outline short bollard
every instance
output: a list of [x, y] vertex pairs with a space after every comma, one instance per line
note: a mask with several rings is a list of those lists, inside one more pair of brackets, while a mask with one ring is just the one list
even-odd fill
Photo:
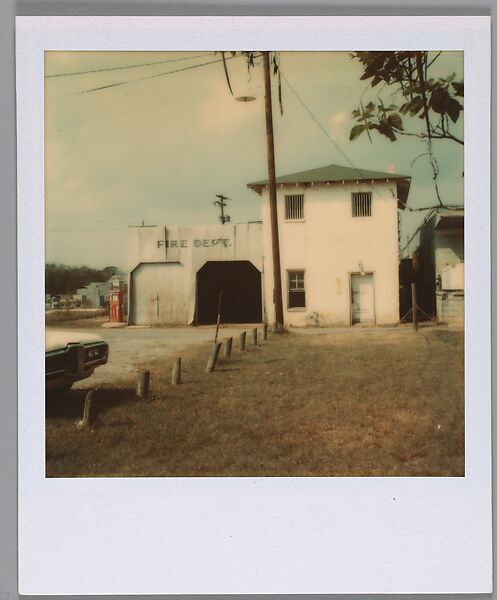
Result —
[[175, 359], [173, 366], [172, 374], [172, 378], [171, 382], [173, 386], [181, 383], [181, 358], [179, 357]]
[[257, 328], [253, 328], [255, 329], [252, 329], [252, 345], [257, 346], [257, 339], [258, 335]]
[[267, 339], [268, 329], [268, 325], [269, 324], [265, 323], [263, 325], [263, 340], [266, 341]]
[[231, 355], [233, 338], [231, 337], [229, 337], [226, 341], [224, 348], [224, 358], [229, 358]]
[[82, 429], [91, 428], [95, 421], [96, 412], [95, 399], [97, 390], [90, 390], [86, 395], [85, 400], [82, 419], [77, 423], [78, 428]]
[[214, 345], [209, 358], [206, 369], [206, 372], [210, 373], [214, 371], [217, 361], [219, 354], [219, 353], [221, 346], [221, 342], [218, 342], [214, 344]]
[[147, 401], [149, 392], [150, 375], [150, 371], [142, 371], [139, 373], [136, 394], [137, 399]]
[[246, 340], [246, 331], [243, 331], [240, 335], [239, 342], [240, 350], [243, 351], [245, 350]]

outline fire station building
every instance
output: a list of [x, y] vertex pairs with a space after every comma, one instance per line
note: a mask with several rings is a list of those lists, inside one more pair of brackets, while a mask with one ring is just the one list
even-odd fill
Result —
[[264, 319], [262, 300], [262, 272], [263, 268], [261, 222], [252, 222], [243, 224], [135, 227], [129, 229], [128, 239], [129, 299], [128, 323], [140, 325], [183, 324], [207, 324], [216, 323], [219, 292], [223, 290], [222, 307], [222, 322], [241, 323], [260, 323]]
[[[394, 174], [331, 165], [326, 167], [276, 178], [284, 313], [285, 324], [291, 326], [324, 325], [384, 324], [399, 322], [398, 210], [406, 205], [411, 178]], [[270, 215], [267, 180], [247, 184], [254, 191], [262, 196], [262, 221], [242, 224], [137, 227], [129, 229], [129, 323], [146, 325], [163, 324], [207, 324], [216, 322], [219, 291], [223, 290], [222, 323], [243, 323], [274, 322], [274, 295]]]

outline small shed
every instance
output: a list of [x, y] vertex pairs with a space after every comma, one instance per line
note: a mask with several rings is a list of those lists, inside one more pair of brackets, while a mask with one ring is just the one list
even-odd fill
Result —
[[450, 323], [464, 323], [464, 208], [446, 209], [442, 208], [433, 210], [420, 231], [420, 242], [414, 256], [415, 267], [418, 272], [418, 294], [420, 305], [427, 313], [436, 315], [439, 321]]

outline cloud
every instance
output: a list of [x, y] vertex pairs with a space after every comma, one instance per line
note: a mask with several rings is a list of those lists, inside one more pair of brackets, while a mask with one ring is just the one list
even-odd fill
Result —
[[332, 115], [330, 119], [330, 133], [332, 138], [336, 140], [348, 140], [348, 127], [345, 126], [349, 119], [349, 114], [344, 111]]
[[[47, 221], [51, 229], [67, 228], [67, 232], [47, 233], [47, 255], [59, 262], [125, 265], [126, 248], [125, 234], [112, 229], [143, 220], [159, 223], [217, 222], [217, 212], [212, 204], [215, 193], [224, 193], [233, 199], [229, 210], [234, 222], [260, 218], [260, 199], [245, 187], [247, 182], [265, 177], [267, 169], [264, 103], [261, 94], [255, 102], [244, 104], [235, 101], [228, 89], [221, 63], [106, 89], [94, 93], [78, 94], [83, 90], [178, 68], [176, 63], [143, 69], [109, 71], [66, 78], [46, 80], [45, 147]], [[347, 156], [357, 167], [412, 175], [411, 195], [413, 204], [433, 202], [433, 189], [422, 186], [431, 182], [432, 172], [425, 159], [411, 167], [412, 159], [426, 149], [420, 140], [403, 138], [394, 143], [375, 135], [371, 144], [365, 135], [350, 143], [348, 136], [352, 124], [350, 113], [364, 89], [360, 67], [344, 53], [282, 53], [281, 69], [299, 97], [283, 82], [283, 117], [278, 111], [276, 79], [273, 84], [273, 111], [277, 173], [285, 174], [329, 164], [347, 164]], [[47, 56], [47, 72], [60, 73], [175, 59], [179, 56], [160, 53], [54, 52]], [[444, 183], [460, 180], [461, 156], [445, 142], [439, 147], [434, 144], [440, 166], [440, 187], [449, 199], [461, 197], [459, 188], [446, 190]], [[246, 62], [242, 57], [229, 62], [230, 79], [235, 93], [250, 83]], [[257, 64], [251, 72], [252, 85], [261, 93], [261, 67]], [[73, 233], [77, 227], [91, 228], [91, 222], [103, 232]], [[330, 143], [321, 126], [335, 142]]]

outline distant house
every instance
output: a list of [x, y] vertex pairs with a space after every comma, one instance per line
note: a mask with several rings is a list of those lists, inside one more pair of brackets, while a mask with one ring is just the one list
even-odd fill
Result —
[[[331, 165], [324, 167], [280, 177], [276, 179], [284, 313], [285, 323], [289, 325], [352, 325], [360, 323], [379, 324], [396, 323], [399, 319], [399, 296], [398, 209], [403, 209], [406, 203], [410, 185], [410, 177], [395, 174]], [[258, 181], [247, 186], [263, 196], [262, 219], [265, 305], [269, 321], [274, 321], [273, 270], [272, 264], [270, 212], [267, 181]]]
[[82, 307], [91, 308], [102, 308], [107, 305], [109, 298], [109, 293], [112, 286], [111, 280], [106, 282], [92, 282], [82, 288], [77, 289], [74, 299], [75, 301], [80, 303]]
[[418, 285], [418, 301], [422, 309], [429, 314], [436, 315], [439, 321], [450, 323], [462, 323], [464, 319], [464, 209], [433, 209], [420, 231], [419, 246], [413, 257], [413, 265]]

